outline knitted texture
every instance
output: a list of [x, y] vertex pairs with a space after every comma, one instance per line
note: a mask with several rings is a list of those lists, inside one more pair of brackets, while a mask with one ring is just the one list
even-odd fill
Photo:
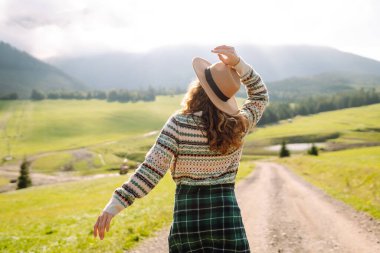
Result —
[[[176, 184], [199, 185], [208, 185], [235, 182], [242, 151], [242, 147], [226, 154], [221, 154], [216, 151], [210, 151], [207, 139], [200, 117], [195, 114], [188, 115], [177, 112], [171, 115], [161, 130], [154, 144], [148, 152], [143, 162], [123, 185], [115, 190], [110, 200], [103, 210], [115, 215], [133, 203], [136, 198], [141, 198], [148, 194], [158, 183], [170, 168], [172, 178]], [[245, 137], [259, 121], [269, 101], [268, 91], [259, 74], [250, 66], [246, 65], [247, 71], [240, 76], [240, 80], [245, 86], [248, 97], [239, 112], [249, 120], [249, 127], [244, 136]]]

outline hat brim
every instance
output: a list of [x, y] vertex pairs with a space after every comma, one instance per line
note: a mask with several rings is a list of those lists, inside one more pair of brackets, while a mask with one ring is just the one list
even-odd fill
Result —
[[202, 87], [212, 102], [217, 108], [226, 113], [233, 116], [239, 114], [239, 109], [236, 98], [234, 95], [231, 97], [225, 102], [218, 97], [213, 91], [209, 85], [206, 79], [205, 74], [205, 69], [213, 64], [204, 59], [199, 57], [195, 57], [194, 59], [193, 57], [192, 63], [194, 70], [199, 80]]

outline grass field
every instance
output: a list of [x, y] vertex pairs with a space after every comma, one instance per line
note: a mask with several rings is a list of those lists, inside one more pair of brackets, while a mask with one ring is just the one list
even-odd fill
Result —
[[[182, 95], [171, 97], [158, 97], [156, 102], [120, 103], [108, 103], [104, 101], [69, 101], [65, 100], [32, 102], [26, 101], [0, 102], [0, 156], [7, 154], [7, 144], [9, 139], [11, 151], [19, 160], [25, 154], [38, 156], [33, 163], [32, 171], [51, 173], [62, 169], [62, 165], [72, 164], [80, 174], [102, 173], [111, 167], [118, 166], [124, 157], [140, 162], [153, 143], [157, 133], [144, 137], [146, 133], [159, 130], [169, 115], [178, 109]], [[22, 251], [41, 252], [49, 248], [49, 252], [123, 252], [154, 231], [170, 223], [172, 216], [174, 185], [168, 173], [156, 188], [146, 197], [137, 201], [127, 210], [118, 215], [113, 221], [111, 230], [104, 241], [94, 240], [92, 236], [92, 228], [97, 216], [108, 200], [114, 188], [122, 184], [128, 177], [107, 177], [90, 181], [63, 183], [52, 186], [33, 187], [29, 189], [0, 194], [0, 252], [18, 252]], [[380, 204], [379, 147], [325, 153], [318, 157], [293, 157], [280, 160], [315, 185], [324, 189], [333, 196], [343, 200], [358, 209], [366, 211], [376, 217], [380, 217]], [[296, 117], [291, 124], [286, 122], [259, 129], [247, 137], [245, 152], [237, 177], [238, 181], [252, 171], [253, 165], [252, 161], [268, 156], [258, 156], [255, 149], [249, 150], [251, 144], [262, 143], [276, 143], [283, 138], [303, 142], [318, 139], [347, 143], [358, 143], [380, 141], [380, 104], [317, 114], [312, 116]], [[6, 183], [7, 178], [0, 178], [0, 185]], [[75, 159], [82, 156], [86, 159]]]
[[[50, 173], [67, 169], [76, 171], [80, 174], [104, 173], [111, 168], [117, 168], [125, 157], [131, 160], [141, 162], [157, 136], [157, 132], [146, 137], [145, 134], [160, 130], [170, 114], [179, 109], [183, 95], [174, 96], [158, 96], [155, 102], [120, 103], [95, 100], [54, 100], [32, 101], [23, 100], [17, 101], [0, 101], [0, 159], [9, 153], [19, 161], [25, 154], [28, 158], [37, 156], [32, 165], [32, 171]], [[80, 158], [84, 153], [78, 155], [77, 149], [86, 148], [85, 160]], [[6, 164], [16, 163], [11, 161]]]
[[[68, 167], [80, 174], [104, 173], [110, 168], [118, 166], [124, 157], [140, 162], [154, 141], [156, 134], [144, 138], [144, 134], [154, 131], [158, 131], [171, 113], [180, 108], [180, 101], [184, 95], [170, 96], [158, 96], [156, 101], [152, 102], [123, 103], [92, 100], [55, 100], [33, 101], [0, 101], [0, 157], [4, 157], [8, 153], [8, 149], [19, 160], [25, 155], [30, 156], [45, 152], [50, 152], [51, 157], [40, 157], [32, 165], [32, 169], [40, 172], [51, 173]], [[292, 123], [284, 122], [271, 126], [260, 128], [246, 138], [245, 154], [267, 155], [267, 152], [260, 152], [260, 146], [279, 143], [284, 137], [292, 142], [310, 142], [314, 140], [324, 140], [329, 139], [335, 142], [350, 143], [358, 143], [376, 141], [380, 142], [380, 104], [329, 112], [310, 116], [296, 117]], [[81, 148], [86, 148], [88, 152], [86, 159], [79, 159], [70, 151]], [[54, 154], [63, 150], [69, 150], [64, 154]], [[54, 165], [47, 162], [54, 160]], [[238, 99], [241, 104], [244, 99]]]
[[[134, 204], [116, 216], [111, 223], [111, 228], [103, 241], [93, 238], [92, 229], [98, 215], [109, 199], [113, 190], [127, 180], [129, 176], [111, 177], [79, 182], [62, 183], [52, 186], [44, 186], [0, 194], [0, 252], [120, 252], [131, 247], [145, 237], [149, 236], [154, 231], [170, 224], [173, 215], [174, 195], [175, 185], [170, 176], [170, 171], [165, 176], [159, 183], [148, 195], [141, 199], [137, 199]], [[241, 163], [237, 177], [237, 182], [253, 171], [255, 164], [247, 161]]]
[[[132, 137], [152, 131], [160, 129], [170, 114], [179, 108], [180, 96], [168, 97], [157, 97], [157, 101], [153, 102], [121, 103], [109, 103], [105, 101], [91, 100], [92, 101], [69, 100], [18, 101], [6, 102], [2, 101], [3, 105], [0, 107], [2, 112], [0, 115], [6, 122], [2, 123], [5, 127], [1, 130], [1, 137], [10, 139], [11, 149], [12, 154], [16, 156], [28, 155], [42, 152], [83, 147], [105, 142], [117, 140], [121, 138]], [[0, 150], [2, 157], [7, 149], [6, 142], [2, 140]]]
[[[93, 100], [89, 101], [75, 100], [14, 101], [0, 101], [0, 135], [2, 140], [0, 144], [0, 156], [3, 157], [7, 153], [8, 145], [12, 154], [18, 157], [44, 152], [85, 147], [124, 139], [127, 140], [161, 128], [168, 116], [180, 107], [180, 101], [184, 95], [170, 96], [158, 96], [155, 102], [122, 103]], [[247, 142], [277, 142], [283, 138], [305, 140], [309, 139], [330, 137], [336, 133], [340, 136], [333, 141], [355, 142], [370, 140], [380, 140], [379, 122], [380, 118], [380, 104], [373, 105], [322, 113], [316, 115], [296, 117], [292, 123], [284, 122], [276, 125], [260, 128], [247, 138]], [[133, 146], [134, 142], [129, 141], [129, 146]]]
[[283, 121], [279, 124], [277, 124], [258, 129], [255, 133], [247, 137], [247, 142], [259, 142], [280, 143], [280, 140], [285, 139], [295, 140], [295, 142], [302, 142], [314, 139], [319, 139], [323, 140], [327, 138], [334, 138], [334, 141], [348, 142], [357, 141], [380, 141], [380, 104], [376, 104], [372, 105], [320, 113], [308, 116], [296, 116], [291, 123]]
[[314, 185], [324, 190], [332, 196], [345, 202], [358, 210], [364, 211], [380, 220], [380, 147], [368, 147], [334, 152], [324, 153], [318, 156], [296, 156], [276, 160], [279, 162], [286, 165], [298, 174]]
[[[156, 130], [160, 130], [170, 114], [181, 108], [180, 103], [184, 95], [176, 95], [174, 96], [157, 96], [156, 101], [150, 102], [123, 103], [100, 100], [52, 100], [32, 101], [28, 100], [8, 101], [0, 101], [0, 136], [3, 140], [0, 144], [0, 156], [4, 156], [7, 149], [6, 144], [9, 139], [12, 154], [18, 156], [50, 151], [78, 148], [121, 139], [135, 137]], [[237, 99], [242, 104], [243, 99]]]
[[[372, 105], [327, 112], [306, 116], [297, 116], [290, 122], [284, 120], [279, 123], [255, 129], [255, 131], [247, 137], [244, 150], [244, 155], [277, 155], [278, 152], [270, 151], [266, 150], [265, 147], [276, 144], [280, 144], [284, 140], [288, 143], [301, 143], [326, 142], [328, 149], [332, 150], [350, 148], [361, 145], [380, 144], [380, 103]], [[303, 150], [297, 153], [305, 153]]]

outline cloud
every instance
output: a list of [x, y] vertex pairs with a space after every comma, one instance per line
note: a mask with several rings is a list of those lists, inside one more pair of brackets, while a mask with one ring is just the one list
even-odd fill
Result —
[[254, 0], [237, 0], [233, 2], [226, 0], [212, 0], [208, 1], [198, 0], [187, 1], [165, 0], [156, 1], [150, 0], [64, 0], [0, 0], [0, 38], [41, 58], [62, 55], [74, 55], [109, 50], [142, 51], [161, 46], [187, 43], [202, 44], [228, 43], [233, 44], [244, 43], [267, 44], [308, 44], [330, 46], [371, 56], [380, 58], [380, 31], [379, 2], [374, 0], [354, 0], [350, 1], [338, 0], [314, 0], [310, 1], [298, 0], [268, 0], [264, 1]]
[[[39, 0], [35, 1], [21, 0], [3, 1], [0, 14], [3, 18], [0, 24], [0, 38], [1, 38], [33, 54], [43, 58], [64, 54], [72, 54], [105, 50], [110, 47], [110, 41], [114, 41], [118, 34], [127, 32], [129, 20], [128, 12], [116, 6], [106, 5], [104, 1], [83, 1], [69, 0], [63, 1], [51, 0], [47, 1]], [[123, 1], [124, 5], [130, 1]]]

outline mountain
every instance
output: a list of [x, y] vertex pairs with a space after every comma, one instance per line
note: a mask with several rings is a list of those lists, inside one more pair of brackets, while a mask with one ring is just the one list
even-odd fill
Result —
[[[145, 53], [135, 53], [115, 52], [69, 58], [60, 58], [50, 59], [49, 62], [73, 76], [81, 80], [93, 88], [137, 88], [150, 86], [157, 87], [163, 86], [168, 87], [186, 87], [195, 76], [191, 65], [192, 57], [200, 56], [212, 62], [218, 61], [217, 56], [211, 53], [208, 46], [199, 46], [185, 45], [159, 48]], [[355, 73], [363, 75], [380, 73], [380, 62], [372, 59], [326, 47], [308, 46], [267, 46], [241, 45], [236, 47], [237, 52], [260, 73], [267, 82], [271, 82], [298, 76], [304, 77], [327, 72], [338, 72]]]
[[22, 98], [26, 98], [30, 96], [32, 89], [38, 89], [42, 91], [57, 90], [85, 90], [86, 86], [81, 82], [58, 69], [33, 57], [25, 52], [20, 51], [8, 44], [0, 41], [0, 97], [9, 94], [15, 92]]

